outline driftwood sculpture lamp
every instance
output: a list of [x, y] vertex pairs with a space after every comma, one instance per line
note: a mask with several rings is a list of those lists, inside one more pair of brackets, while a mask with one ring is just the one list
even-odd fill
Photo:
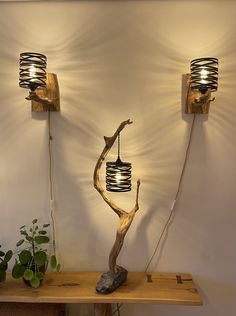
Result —
[[[116, 239], [109, 255], [109, 271], [103, 274], [97, 284], [96, 289], [98, 293], [105, 294], [111, 293], [123, 283], [127, 278], [128, 271], [117, 264], [117, 258], [122, 248], [125, 236], [139, 208], [138, 197], [139, 199], [139, 194], [140, 180], [137, 181], [136, 198], [135, 204], [133, 208], [130, 212], [127, 212], [115, 204], [104, 189], [99, 178], [99, 174], [102, 164], [117, 138], [119, 139], [121, 131], [128, 125], [133, 123], [128, 119], [120, 124], [113, 136], [109, 137], [104, 137], [105, 145], [95, 167], [94, 174], [94, 186], [104, 200], [118, 216], [120, 220], [116, 235]], [[116, 162], [108, 162], [106, 174], [107, 190], [115, 192], [125, 192], [131, 190], [131, 163], [121, 162], [119, 150], [120, 146], [118, 141], [118, 158]]]
[[190, 66], [191, 74], [187, 74], [187, 95], [185, 113], [189, 114], [196, 113], [208, 114], [210, 105], [210, 103], [216, 99], [214, 98], [211, 99], [211, 92], [217, 91], [218, 85], [218, 58], [206, 57], [208, 58], [200, 58], [192, 60]]
[[47, 60], [46, 56], [42, 54], [29, 52], [25, 52], [20, 54], [20, 60], [19, 83], [19, 87], [30, 89], [29, 96], [25, 98], [32, 101], [32, 111], [36, 112], [53, 111], [60, 111], [60, 103], [59, 88], [56, 74], [48, 73], [46, 72]]

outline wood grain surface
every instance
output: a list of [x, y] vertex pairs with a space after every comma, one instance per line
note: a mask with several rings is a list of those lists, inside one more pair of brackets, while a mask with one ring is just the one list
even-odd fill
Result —
[[8, 272], [6, 282], [0, 284], [0, 302], [50, 303], [140, 303], [163, 304], [194, 305], [202, 305], [201, 298], [190, 274], [161, 273], [149, 273], [129, 272], [128, 279], [121, 287], [111, 294], [105, 295], [97, 294], [95, 290], [96, 284], [100, 276], [101, 272], [65, 272], [55, 273], [51, 272], [46, 274], [43, 284], [40, 288], [34, 289], [25, 285], [21, 279], [17, 280], [13, 279]]

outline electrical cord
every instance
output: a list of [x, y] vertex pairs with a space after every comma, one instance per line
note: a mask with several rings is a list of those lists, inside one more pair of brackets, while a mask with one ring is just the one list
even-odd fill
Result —
[[162, 240], [164, 235], [166, 232], [168, 228], [174, 213], [175, 209], [176, 203], [178, 199], [182, 183], [184, 174], [186, 167], [189, 155], [193, 132], [196, 115], [195, 112], [194, 114], [191, 126], [188, 144], [186, 149], [184, 161], [177, 189], [174, 200], [171, 207], [169, 217], [168, 217], [163, 229], [157, 242], [156, 246], [150, 259], [146, 267], [144, 272], [147, 272], [150, 265], [157, 252], [157, 251]]
[[[194, 113], [190, 131], [188, 143], [185, 153], [184, 161], [179, 180], [177, 189], [174, 200], [170, 209], [170, 213], [167, 219], [159, 238], [157, 242], [151, 257], [148, 262], [144, 271], [146, 273], [148, 270], [157, 252], [165, 234], [169, 227], [174, 214], [176, 203], [178, 200], [181, 187], [183, 180], [183, 178], [186, 167], [188, 160], [191, 145], [194, 127], [195, 124], [196, 114]], [[113, 315], [118, 314], [118, 316], [120, 316], [120, 308], [121, 308], [123, 304], [117, 304], [117, 308], [116, 309], [112, 314]]]
[[49, 181], [50, 201], [50, 214], [52, 222], [52, 237], [53, 251], [55, 256], [57, 255], [56, 250], [57, 252], [56, 241], [56, 228], [55, 219], [54, 200], [54, 193], [53, 174], [53, 170], [52, 151], [52, 144], [53, 138], [51, 132], [51, 112], [49, 108], [48, 113], [48, 148], [49, 168]]

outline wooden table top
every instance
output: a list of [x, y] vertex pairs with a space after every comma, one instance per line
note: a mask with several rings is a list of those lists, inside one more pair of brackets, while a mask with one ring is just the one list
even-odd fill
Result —
[[151, 273], [129, 272], [127, 281], [113, 293], [106, 295], [96, 294], [95, 287], [97, 282], [101, 274], [100, 272], [62, 272], [58, 273], [48, 272], [46, 275], [42, 285], [38, 289], [33, 289], [23, 283], [22, 279], [16, 280], [11, 277], [10, 273], [7, 273], [7, 278], [6, 282], [0, 284], [0, 302], [15, 302], [38, 303], [138, 303], [161, 304], [194, 305], [202, 305], [202, 300], [194, 283], [190, 274], [160, 273]]

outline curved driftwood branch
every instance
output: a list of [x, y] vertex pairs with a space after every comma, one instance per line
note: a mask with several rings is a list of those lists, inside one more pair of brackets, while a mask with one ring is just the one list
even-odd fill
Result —
[[109, 258], [109, 269], [113, 272], [117, 272], [118, 265], [117, 267], [116, 262], [116, 261], [119, 254], [123, 245], [124, 239], [127, 232], [134, 218], [136, 213], [139, 208], [138, 199], [139, 194], [140, 180], [137, 181], [136, 202], [134, 208], [128, 213], [123, 214], [120, 218], [120, 222], [117, 231], [116, 235], [116, 239], [110, 253]]
[[37, 95], [38, 94], [34, 91], [30, 91], [29, 94], [30, 95], [25, 98], [27, 100], [31, 100], [31, 101], [33, 100], [37, 102], [39, 102], [45, 105], [45, 106], [49, 106], [49, 107], [51, 106], [53, 102], [47, 98], [43, 98]]
[[96, 190], [97, 190], [104, 200], [120, 218], [120, 222], [117, 230], [116, 239], [109, 256], [109, 269], [113, 272], [117, 272], [118, 268], [116, 261], [121, 249], [122, 248], [125, 236], [133, 220], [136, 213], [139, 208], [138, 197], [139, 199], [139, 194], [140, 180], [137, 181], [136, 199], [134, 208], [129, 212], [127, 212], [115, 204], [107, 193], [102, 186], [99, 176], [99, 172], [101, 168], [102, 164], [114, 143], [120, 132], [124, 129], [126, 125], [132, 124], [132, 121], [126, 120], [121, 123], [112, 137], [104, 137], [105, 142], [105, 146], [98, 160], [94, 170], [94, 186]]

